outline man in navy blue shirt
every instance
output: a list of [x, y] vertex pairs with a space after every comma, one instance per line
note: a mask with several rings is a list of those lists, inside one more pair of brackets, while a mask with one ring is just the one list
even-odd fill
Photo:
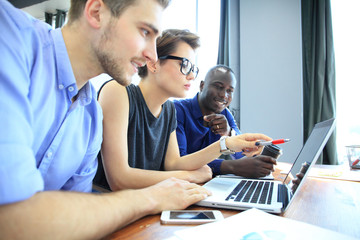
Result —
[[[175, 100], [174, 103], [176, 108], [178, 125], [176, 130], [180, 153], [181, 156], [196, 152], [217, 141], [223, 136], [229, 136], [241, 134], [231, 113], [227, 108], [231, 102], [233, 93], [236, 83], [236, 79], [234, 73], [228, 66], [218, 65], [209, 70], [206, 75], [205, 80], [200, 82], [200, 92], [192, 99]], [[253, 157], [243, 157], [247, 153], [238, 152], [231, 155], [232, 160], [216, 159], [208, 164], [212, 169], [214, 175], [225, 174], [233, 174], [245, 177], [263, 177], [269, 174], [273, 171], [273, 165], [277, 163], [273, 158], [261, 155]]]

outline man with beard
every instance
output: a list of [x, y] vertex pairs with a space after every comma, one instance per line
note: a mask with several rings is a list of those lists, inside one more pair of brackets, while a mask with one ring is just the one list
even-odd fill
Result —
[[[227, 108], [231, 102], [234, 89], [236, 85], [236, 79], [234, 73], [229, 67], [222, 65], [217, 65], [209, 70], [205, 76], [205, 80], [200, 82], [200, 91], [194, 98], [178, 100], [174, 101], [176, 109], [178, 126], [176, 131], [180, 153], [181, 156], [187, 155], [200, 150], [217, 141], [221, 138], [241, 134], [231, 113]], [[270, 157], [261, 155], [245, 157], [246, 152], [238, 152], [231, 155], [232, 160], [216, 159], [209, 163], [214, 175], [225, 174], [234, 174], [239, 176], [257, 178], [269, 175], [273, 170], [273, 165], [276, 164], [276, 160]]]
[[155, 214], [165, 209], [182, 209], [206, 197], [209, 193], [202, 187], [182, 180], [170, 179], [145, 189], [114, 192], [106, 194], [91, 194], [93, 178], [97, 168], [97, 157], [102, 140], [102, 111], [96, 100], [96, 91], [88, 80], [102, 73], [107, 73], [115, 79], [123, 79], [119, 83], [123, 85], [130, 84], [131, 76], [147, 61], [158, 61], [154, 43], [159, 35], [162, 11], [168, 4], [168, 0], [71, 0], [68, 23], [62, 28], [53, 30], [49, 25], [33, 18], [12, 6], [8, 1], [0, 0], [0, 51], [2, 55], [0, 59], [0, 124], [2, 128], [0, 136], [0, 231], [2, 239], [99, 239], [131, 222], [148, 214]]

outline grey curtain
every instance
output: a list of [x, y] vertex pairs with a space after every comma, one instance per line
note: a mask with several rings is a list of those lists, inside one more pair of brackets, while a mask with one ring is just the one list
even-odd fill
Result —
[[234, 72], [238, 82], [237, 87], [234, 91], [234, 95], [233, 100], [229, 107], [239, 127], [240, 127], [240, 64], [240, 0], [221, 0], [220, 28], [219, 35], [219, 43], [217, 64], [222, 64], [230, 67]]
[[52, 26], [53, 20], [53, 14], [51, 13], [45, 12], [45, 22], [49, 24], [51, 26]]
[[58, 28], [63, 26], [65, 22], [66, 18], [66, 11], [61, 10], [57, 10], [56, 17], [55, 28]]
[[63, 26], [65, 22], [67, 13], [66, 11], [60, 10], [57, 9], [57, 13], [56, 14], [45, 12], [45, 22], [52, 26], [53, 26], [53, 19], [55, 15], [55, 28], [59, 28]]
[[228, 5], [229, 5], [227, 0], [222, 0], [221, 3], [220, 23], [219, 38], [219, 42], [218, 55], [217, 64], [222, 64], [228, 66], [229, 66], [229, 19], [229, 15], [228, 10], [229, 12]]
[[[320, 121], [335, 117], [336, 113], [335, 90], [335, 65], [333, 41], [331, 11], [330, 0], [302, 0], [302, 25], [303, 47], [303, 74], [304, 104], [304, 140], [306, 140], [315, 124]], [[336, 146], [336, 131], [330, 138], [322, 154], [319, 158], [317, 163], [328, 164], [338, 164]]]

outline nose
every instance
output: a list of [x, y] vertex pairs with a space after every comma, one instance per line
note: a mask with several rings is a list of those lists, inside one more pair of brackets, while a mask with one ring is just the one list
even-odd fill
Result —
[[224, 89], [222, 89], [218, 91], [219, 96], [222, 98], [226, 98], [227, 96], [226, 90]]
[[194, 80], [195, 78], [194, 72], [193, 71], [189, 71], [191, 72], [187, 75], [186, 74], [186, 79], [190, 81], [190, 80]]
[[156, 39], [153, 40], [148, 42], [144, 51], [143, 50], [143, 55], [146, 59], [147, 61], [156, 62], [158, 59], [156, 48]]

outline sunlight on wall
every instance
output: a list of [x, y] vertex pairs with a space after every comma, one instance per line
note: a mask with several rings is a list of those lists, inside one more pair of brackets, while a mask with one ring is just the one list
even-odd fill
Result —
[[335, 53], [336, 79], [337, 124], [337, 141], [339, 161], [345, 161], [345, 146], [350, 145], [360, 145], [360, 71], [359, 73], [360, 62], [359, 58], [360, 54], [360, 33], [359, 29], [360, 19], [360, 0], [331, 0]]

